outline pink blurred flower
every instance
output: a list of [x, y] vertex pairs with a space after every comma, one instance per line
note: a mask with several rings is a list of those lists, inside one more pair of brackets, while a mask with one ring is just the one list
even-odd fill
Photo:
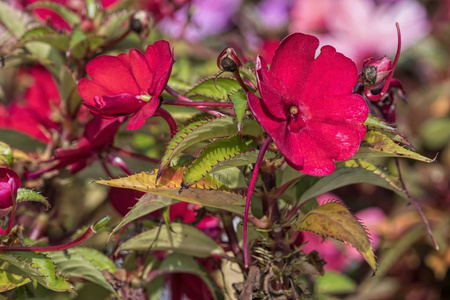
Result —
[[317, 36], [324, 44], [331, 44], [339, 51], [344, 53], [354, 60], [360, 69], [364, 59], [373, 56], [378, 57], [394, 53], [397, 45], [397, 39], [395, 27], [395, 21], [400, 24], [402, 31], [402, 48], [406, 49], [427, 35], [430, 29], [425, 8], [415, 0], [386, 1], [376, 4], [374, 0], [296, 0], [292, 12], [292, 23], [290, 27], [290, 32], [323, 33]]

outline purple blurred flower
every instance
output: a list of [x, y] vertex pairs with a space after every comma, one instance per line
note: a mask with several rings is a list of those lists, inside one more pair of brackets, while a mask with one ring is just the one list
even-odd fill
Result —
[[284, 26], [288, 23], [289, 19], [289, 11], [293, 1], [291, 0], [282, 0], [278, 1], [268, 0], [264, 0], [259, 3], [257, 8], [260, 19], [259, 21], [269, 30], [275, 30], [280, 28]]
[[191, 41], [197, 41], [207, 36], [220, 33], [227, 29], [230, 25], [232, 16], [235, 14], [239, 7], [242, 0], [225, 0], [221, 1], [199, 0], [193, 0], [190, 9], [192, 9], [192, 15], [190, 19], [188, 17], [189, 13], [187, 7], [177, 11], [171, 19], [167, 18], [162, 20], [158, 25], [164, 33], [179, 38], [183, 37], [185, 39]]
[[405, 49], [424, 37], [429, 33], [430, 29], [425, 8], [419, 3], [413, 0], [383, 1], [377, 5], [374, 0], [296, 0], [292, 12], [293, 21], [290, 27], [291, 32], [299, 31], [309, 33], [313, 32], [317, 33], [326, 32], [318, 36], [323, 44], [331, 44], [340, 52], [344, 53], [355, 61], [360, 69], [361, 68], [363, 60], [371, 56], [378, 57], [394, 53], [397, 45], [397, 34], [395, 28], [395, 21], [400, 24], [402, 31], [402, 48]]

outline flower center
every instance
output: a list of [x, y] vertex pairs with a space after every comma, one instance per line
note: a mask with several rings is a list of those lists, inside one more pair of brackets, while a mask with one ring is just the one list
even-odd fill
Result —
[[299, 108], [296, 106], [291, 106], [289, 109], [290, 114], [291, 114], [289, 118], [288, 130], [294, 133], [298, 132], [306, 126], [306, 124], [304, 120], [303, 119], [303, 115]]
[[289, 108], [291, 114], [294, 115], [298, 114], [299, 110], [297, 106], [291, 106], [290, 109]]
[[145, 102], [149, 102], [152, 96], [150, 95], [140, 95], [138, 96], [137, 97], [137, 98]]

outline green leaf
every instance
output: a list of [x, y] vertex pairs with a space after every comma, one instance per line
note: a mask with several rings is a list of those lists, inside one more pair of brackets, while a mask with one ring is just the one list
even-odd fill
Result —
[[297, 224], [297, 229], [309, 231], [324, 237], [330, 237], [339, 240], [348, 244], [355, 248], [365, 259], [373, 270], [375, 273], [377, 268], [374, 254], [366, 230], [349, 211], [348, 209], [339, 203], [330, 202], [320, 206], [317, 208], [312, 210], [299, 220]]
[[111, 233], [113, 235], [126, 225], [133, 221], [150, 213], [160, 209], [172, 205], [178, 202], [172, 199], [151, 194], [146, 194], [141, 197], [134, 207], [126, 214], [119, 224], [115, 227]]
[[[307, 200], [329, 191], [336, 189], [340, 187], [358, 183], [368, 183], [392, 190], [403, 197], [407, 198], [401, 186], [399, 179], [390, 174], [387, 173], [368, 162], [363, 160], [350, 160], [345, 162], [344, 162], [330, 175], [320, 178], [310, 180], [311, 186], [298, 195], [300, 203]], [[299, 187], [304, 188], [303, 184], [305, 179], [302, 178], [297, 185]], [[309, 178], [312, 176], [306, 176], [303, 178]]]
[[228, 95], [233, 93], [241, 89], [240, 85], [234, 78], [230, 77], [220, 77], [216, 79], [216, 85], [214, 77], [210, 77], [205, 79], [198, 84], [189, 91], [185, 95], [193, 99], [204, 99], [220, 101], [228, 101]]
[[[169, 165], [171, 160], [185, 149], [202, 141], [203, 141], [215, 138], [221, 138], [236, 135], [238, 131], [234, 118], [230, 117], [222, 117], [213, 119], [199, 120], [191, 123], [182, 129], [178, 131], [169, 143], [166, 148], [165, 154], [161, 160], [160, 167], [160, 172], [164, 172], [165, 168]], [[244, 123], [243, 135], [260, 136], [262, 131], [258, 123], [254, 120], [246, 119]]]
[[83, 31], [78, 27], [75, 27], [72, 33], [71, 38], [69, 42], [69, 47], [68, 51], [72, 57], [79, 59], [81, 59], [85, 54], [87, 50], [87, 42], [86, 44], [87, 37]]
[[244, 196], [228, 190], [218, 181], [208, 176], [204, 178], [194, 185], [180, 193], [182, 177], [185, 170], [183, 167], [178, 169], [167, 169], [156, 185], [155, 183], [157, 170], [151, 174], [144, 172], [121, 178], [109, 180], [99, 180], [95, 182], [105, 185], [123, 188], [127, 188], [162, 196], [177, 200], [225, 210], [233, 212], [241, 212], [245, 202]]
[[208, 287], [213, 295], [214, 299], [224, 299], [222, 293], [215, 287], [211, 281], [210, 277], [203, 268], [200, 264], [191, 257], [176, 253], [174, 253], [167, 256], [162, 263], [159, 269], [159, 274], [182, 273], [187, 273], [191, 274], [196, 275], [201, 278]]
[[27, 47], [31, 47], [33, 45], [29, 45], [29, 43], [38, 42], [40, 42], [45, 43], [61, 51], [66, 52], [67, 50], [70, 39], [71, 38], [67, 35], [55, 33], [53, 34], [37, 35], [33, 35], [29, 36], [26, 38], [22, 38], [20, 41], [21, 45], [27, 45]]
[[74, 292], [74, 287], [64, 278], [57, 274], [55, 266], [51, 259], [42, 253], [28, 252], [9, 252], [5, 253], [0, 253], [0, 260], [5, 261], [19, 269], [45, 287], [52, 290], [60, 292]]
[[31, 279], [23, 276], [8, 272], [4, 270], [0, 270], [0, 293], [2, 293], [9, 290], [14, 289], [27, 283], [31, 281]]
[[12, 164], [14, 160], [13, 152], [9, 145], [5, 143], [0, 141], [0, 164], [5, 164], [8, 166], [12, 165]]
[[395, 142], [393, 139], [396, 135], [389, 134], [378, 130], [373, 130], [367, 132], [359, 151], [354, 157], [355, 158], [382, 157], [403, 157], [425, 162], [433, 162], [433, 159], [428, 158], [410, 150], [406, 149], [404, 145]]
[[[183, 177], [183, 184], [189, 186], [197, 182], [207, 175], [214, 171], [215, 167], [219, 167], [220, 163], [230, 159], [250, 150], [250, 146], [251, 140], [244, 140], [238, 136], [234, 136], [229, 138], [220, 139], [206, 146], [195, 161], [193, 161], [186, 171]], [[230, 167], [235, 166], [239, 166], [239, 164], [235, 165], [230, 164]], [[251, 162], [244, 163], [244, 165]]]
[[130, 10], [124, 10], [114, 13], [110, 14], [107, 18], [105, 22], [104, 21], [97, 33], [100, 36], [104, 37], [108, 41], [114, 40], [120, 36], [128, 30], [128, 26], [122, 26], [124, 22], [127, 22], [130, 18], [134, 11]]
[[133, 237], [122, 244], [119, 249], [122, 250], [127, 250], [146, 251], [150, 250], [159, 251], [172, 251], [201, 258], [224, 253], [222, 248], [213, 240], [203, 232], [190, 225], [179, 223], [172, 223], [170, 229], [163, 225], [144, 232]]
[[328, 271], [322, 276], [318, 276], [315, 282], [317, 294], [318, 293], [350, 293], [356, 290], [356, 283], [352, 279], [345, 275], [332, 271]]
[[241, 128], [241, 125], [247, 109], [248, 107], [247, 97], [246, 93], [242, 90], [239, 91], [231, 94], [229, 97], [233, 104], [234, 109], [235, 111], [238, 124], [238, 129], [240, 132]]
[[76, 25], [81, 23], [81, 19], [79, 15], [66, 7], [66, 6], [54, 2], [46, 1], [40, 1], [32, 4], [28, 6], [29, 9], [42, 8], [46, 8], [51, 10], [55, 12], [65, 20], [72, 28]]
[[364, 123], [364, 125], [375, 128], [382, 129], [392, 132], [395, 132], [396, 130], [395, 128], [382, 121], [370, 114], [369, 114], [367, 119]]
[[48, 35], [56, 35], [58, 34], [55, 30], [50, 27], [46, 26], [39, 26], [30, 29], [23, 34], [18, 42], [20, 44], [24, 44], [29, 41], [34, 41], [39, 40], [40, 37]]
[[115, 294], [115, 290], [103, 275], [102, 271], [115, 272], [117, 269], [112, 261], [107, 257], [97, 250], [88, 248], [72, 248], [65, 251], [49, 252], [45, 254], [52, 259], [59, 271], [65, 275], [74, 278], [80, 278], [95, 283]]
[[93, 19], [97, 14], [99, 3], [96, 1], [98, 0], [85, 0], [86, 12], [86, 14], [89, 19]]
[[29, 201], [38, 202], [44, 204], [48, 210], [51, 206], [49, 202], [48, 202], [46, 198], [37, 192], [27, 189], [23, 188], [19, 188], [17, 191], [17, 196], [16, 200], [18, 203], [21, 202]]
[[19, 38], [25, 33], [27, 26], [32, 20], [31, 16], [22, 11], [18, 10], [7, 4], [8, 3], [0, 0], [0, 22], [17, 38]]

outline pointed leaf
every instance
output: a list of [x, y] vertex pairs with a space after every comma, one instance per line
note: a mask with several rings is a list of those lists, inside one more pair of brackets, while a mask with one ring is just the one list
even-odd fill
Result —
[[97, 33], [100, 36], [104, 37], [108, 41], [114, 40], [120, 36], [128, 30], [128, 26], [122, 26], [124, 22], [128, 21], [134, 12], [133, 10], [125, 10], [116, 12], [109, 15], [105, 22], [101, 25]]
[[0, 270], [0, 293], [2, 293], [9, 290], [14, 289], [27, 283], [31, 281], [31, 279], [23, 276], [8, 272], [4, 270]]
[[[230, 117], [223, 117], [221, 118], [202, 120], [196, 121], [189, 124], [178, 132], [167, 145], [165, 153], [160, 164], [160, 172], [164, 172], [165, 168], [169, 165], [171, 160], [178, 155], [185, 149], [202, 141], [209, 140], [209, 139], [226, 137], [236, 135], [238, 131], [234, 118]], [[259, 136], [262, 133], [261, 128], [257, 122], [253, 120], [247, 119], [244, 122], [244, 128], [243, 135]]]
[[402, 188], [398, 178], [378, 168], [369, 162], [362, 160], [350, 160], [343, 163], [331, 174], [325, 177], [319, 178], [313, 178], [313, 180], [309, 180], [311, 185], [305, 190], [304, 180], [312, 176], [306, 176], [299, 181], [296, 187], [303, 189], [302, 193], [298, 193], [300, 203], [324, 193], [338, 188], [344, 186], [357, 183], [368, 183], [382, 187], [393, 191], [405, 198], [407, 198]]
[[234, 78], [230, 77], [220, 77], [216, 79], [216, 83], [214, 77], [210, 77], [205, 79], [198, 84], [189, 91], [185, 95], [193, 99], [205, 99], [221, 101], [228, 101], [228, 95], [241, 89], [240, 85]]
[[112, 273], [116, 271], [117, 269], [112, 261], [100, 252], [98, 250], [87, 248], [74, 248], [66, 250], [66, 252], [61, 251], [45, 253], [55, 264], [60, 272], [70, 277], [84, 279], [99, 285], [115, 294], [115, 290], [103, 275], [102, 271], [106, 270]]
[[0, 253], [0, 259], [18, 268], [40, 284], [49, 289], [60, 292], [74, 292], [74, 287], [64, 278], [57, 274], [55, 266], [51, 259], [42, 253], [28, 252], [8, 252], [6, 253]]
[[312, 210], [299, 220], [297, 224], [298, 229], [312, 232], [325, 237], [330, 237], [341, 241], [351, 245], [353, 247], [363, 256], [375, 273], [377, 268], [375, 257], [366, 230], [350, 212], [348, 209], [339, 203], [330, 202], [320, 206], [316, 209]]
[[146, 251], [150, 250], [161, 251], [172, 251], [201, 258], [224, 253], [222, 248], [217, 243], [204, 233], [192, 226], [179, 223], [170, 223], [170, 229], [163, 225], [162, 228], [157, 227], [137, 235], [128, 240], [121, 245], [119, 249], [122, 250], [129, 250]]
[[182, 176], [185, 171], [184, 167], [177, 169], [167, 169], [156, 185], [155, 183], [157, 170], [151, 174], [144, 172], [121, 178], [109, 180], [98, 180], [96, 182], [104, 185], [137, 190], [170, 198], [181, 201], [197, 204], [204, 206], [217, 208], [233, 212], [240, 212], [245, 202], [244, 196], [228, 190], [218, 181], [208, 176], [201, 180], [196, 184], [180, 193]]
[[13, 6], [8, 5], [6, 1], [0, 1], [0, 23], [4, 25], [17, 39], [24, 34], [27, 26], [32, 20], [31, 16], [22, 11], [12, 7]]
[[13, 152], [9, 145], [0, 141], [0, 165], [3, 164], [7, 164], [5, 165], [9, 166], [13, 163], [14, 159]]
[[238, 129], [241, 129], [244, 116], [248, 107], [247, 97], [246, 93], [242, 90], [239, 91], [230, 95], [229, 97], [233, 104], [234, 109], [236, 114], [236, 118], [238, 123]]
[[29, 9], [42, 8], [46, 8], [55, 12], [60, 16], [72, 27], [73, 27], [78, 24], [80, 24], [81, 20], [80, 16], [76, 13], [72, 11], [65, 6], [64, 5], [53, 2], [47, 1], [40, 1], [32, 4], [28, 6]]
[[397, 130], [393, 127], [382, 121], [370, 114], [369, 114], [367, 119], [364, 123], [364, 125], [375, 128], [379, 129], [383, 129], [387, 131], [393, 132]]
[[19, 188], [17, 191], [17, 197], [16, 201], [19, 203], [20, 202], [30, 201], [37, 202], [44, 204], [48, 210], [51, 206], [49, 202], [48, 202], [46, 198], [37, 192], [23, 188]]
[[111, 233], [113, 235], [126, 225], [133, 221], [150, 213], [160, 209], [171, 205], [177, 203], [175, 200], [168, 198], [151, 194], [146, 194], [141, 197], [134, 207], [126, 214], [119, 224], [115, 227]]

